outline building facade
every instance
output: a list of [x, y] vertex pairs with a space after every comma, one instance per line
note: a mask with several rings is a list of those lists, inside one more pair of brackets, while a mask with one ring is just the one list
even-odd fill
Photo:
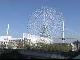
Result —
[[31, 41], [30, 42], [34, 44], [40, 42], [47, 43], [47, 44], [55, 42], [53, 40], [48, 38], [49, 37], [44, 38], [46, 37], [42, 37], [38, 36], [25, 33], [23, 33], [23, 39], [24, 39], [28, 38], [26, 39]]

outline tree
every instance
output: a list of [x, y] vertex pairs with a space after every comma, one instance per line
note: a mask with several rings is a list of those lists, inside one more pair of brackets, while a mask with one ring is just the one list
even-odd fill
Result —
[[28, 44], [24, 44], [24, 47], [22, 48], [27, 49], [32, 47]]
[[36, 48], [36, 49], [47, 50], [47, 45], [42, 42], [38, 42]]
[[5, 48], [6, 46], [6, 44], [3, 45], [2, 43], [1, 48]]
[[14, 48], [10, 45], [7, 45], [8, 49], [12, 49]]

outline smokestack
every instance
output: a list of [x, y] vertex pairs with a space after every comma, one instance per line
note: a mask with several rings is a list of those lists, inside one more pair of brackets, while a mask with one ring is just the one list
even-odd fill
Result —
[[9, 28], [9, 23], [8, 25], [8, 30]]
[[9, 23], [8, 25], [7, 32], [7, 36], [9, 36]]

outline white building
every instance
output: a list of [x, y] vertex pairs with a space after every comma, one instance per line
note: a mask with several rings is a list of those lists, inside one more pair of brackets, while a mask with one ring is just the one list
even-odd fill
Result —
[[[22, 38], [12, 38], [12, 36], [0, 36], [0, 46], [3, 45], [11, 45], [14, 49], [18, 48], [15, 46], [17, 46], [17, 42], [15, 41], [22, 41]], [[6, 47], [7, 49], [7, 46]]]
[[0, 42], [2, 42], [2, 44], [7, 44], [12, 37], [13, 36], [0, 36]]
[[46, 43], [50, 44], [48, 43], [53, 43], [53, 39], [52, 41], [51, 39], [38, 36], [25, 33], [23, 33], [23, 39], [26, 38], [30, 40], [33, 44], [40, 42]]

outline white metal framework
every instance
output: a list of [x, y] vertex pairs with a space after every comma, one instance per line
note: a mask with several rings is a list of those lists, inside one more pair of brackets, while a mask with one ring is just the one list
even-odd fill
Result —
[[[27, 25], [28, 23], [27, 27], [28, 33], [34, 35], [46, 37], [48, 37], [52, 39], [53, 38], [62, 38], [60, 37], [64, 38], [64, 18], [61, 12], [54, 8], [50, 7], [49, 7], [45, 6], [47, 7], [42, 7], [39, 9], [38, 9], [33, 13], [32, 14], [29, 19]], [[63, 37], [62, 35], [63, 33]]]

